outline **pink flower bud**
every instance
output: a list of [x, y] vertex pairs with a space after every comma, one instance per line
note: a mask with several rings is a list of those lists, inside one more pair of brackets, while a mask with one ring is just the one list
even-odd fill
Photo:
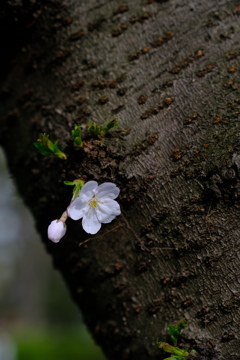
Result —
[[58, 243], [63, 236], [65, 235], [67, 228], [65, 222], [56, 219], [52, 221], [48, 228], [48, 238], [53, 241], [53, 242]]

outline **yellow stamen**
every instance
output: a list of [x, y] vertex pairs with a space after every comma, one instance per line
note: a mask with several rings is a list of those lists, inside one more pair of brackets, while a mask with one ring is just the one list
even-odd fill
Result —
[[98, 198], [93, 197], [88, 201], [88, 205], [92, 208], [94, 209], [98, 207], [100, 202], [98, 199]]

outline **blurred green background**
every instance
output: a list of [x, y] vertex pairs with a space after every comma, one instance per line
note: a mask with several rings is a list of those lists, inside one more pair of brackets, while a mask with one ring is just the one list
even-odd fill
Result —
[[81, 315], [75, 304], [71, 300], [67, 290], [59, 274], [51, 265], [51, 259], [46, 252], [34, 227], [34, 222], [31, 215], [16, 192], [13, 182], [7, 170], [4, 154], [0, 148], [0, 360], [101, 360], [105, 359], [99, 347], [95, 345], [82, 320]]

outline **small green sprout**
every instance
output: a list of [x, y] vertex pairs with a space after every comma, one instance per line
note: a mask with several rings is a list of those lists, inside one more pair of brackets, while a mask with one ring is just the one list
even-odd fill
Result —
[[101, 131], [100, 126], [95, 123], [93, 123], [89, 122], [88, 125], [87, 129], [89, 137], [90, 136], [96, 136], [100, 135]]
[[108, 122], [101, 128], [98, 124], [90, 122], [88, 123], [87, 132], [88, 130], [88, 135], [93, 136], [97, 136], [99, 135], [103, 137], [113, 128], [117, 126], [118, 126], [118, 120], [116, 119], [114, 119], [109, 122]]
[[103, 128], [101, 132], [101, 135], [104, 136], [110, 131], [108, 130], [110, 130], [115, 127], [118, 126], [118, 120], [116, 119], [115, 119], [111, 120], [112, 121], [106, 123]]
[[42, 133], [37, 141], [38, 142], [34, 142], [34, 145], [41, 155], [46, 156], [54, 155], [55, 156], [62, 159], [66, 160], [67, 158], [67, 156], [59, 149], [58, 144], [58, 140], [54, 142], [54, 143], [50, 140], [48, 135], [44, 133]]
[[166, 360], [186, 360], [190, 353], [196, 353], [196, 351], [195, 350], [191, 350], [189, 353], [187, 348], [183, 350], [175, 346], [172, 346], [167, 343], [162, 342], [158, 342], [158, 339], [157, 342], [156, 342], [159, 348], [164, 350], [166, 352], [171, 353], [171, 357], [163, 359]]
[[177, 347], [178, 339], [181, 332], [188, 324], [188, 322], [185, 318], [181, 320], [175, 325], [176, 326], [172, 325], [168, 326], [169, 331], [171, 339], [173, 343], [173, 346], [168, 344], [168, 343], [163, 342], [159, 342], [157, 338], [156, 342], [157, 346], [161, 349], [162, 349], [166, 352], [171, 353], [170, 357], [163, 359], [166, 360], [187, 360], [187, 358], [191, 353], [193, 354], [197, 352], [194, 350], [187, 351], [189, 350], [187, 348], [183, 350]]
[[78, 197], [83, 186], [84, 186], [85, 182], [81, 179], [77, 179], [73, 181], [64, 181], [64, 184], [67, 185], [74, 186], [73, 191], [73, 195], [71, 201], [72, 201]]
[[188, 326], [188, 322], [184, 317], [183, 319], [179, 321], [176, 325], [177, 326], [171, 325], [168, 326], [168, 327], [170, 335], [172, 341], [174, 346], [176, 346], [178, 342], [178, 338], [181, 333], [182, 330], [187, 326]]
[[74, 142], [77, 147], [83, 147], [82, 135], [82, 131], [80, 125], [75, 124], [74, 126], [74, 130], [71, 131], [71, 134]]

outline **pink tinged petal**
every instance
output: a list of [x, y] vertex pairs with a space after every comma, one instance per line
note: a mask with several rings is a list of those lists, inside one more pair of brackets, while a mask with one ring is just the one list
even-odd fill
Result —
[[74, 220], [78, 220], [82, 218], [87, 209], [87, 201], [83, 202], [80, 197], [78, 197], [69, 205], [68, 210], [68, 216], [72, 218]]
[[98, 187], [96, 191], [96, 196], [99, 198], [107, 197], [108, 198], [113, 199], [117, 198], [120, 192], [120, 189], [113, 183], [108, 182], [104, 183], [99, 186]]
[[61, 221], [57, 220], [53, 220], [50, 224], [48, 228], [48, 236], [49, 240], [54, 241], [52, 242], [58, 243], [63, 236], [65, 235], [67, 228], [65, 223]]
[[98, 219], [96, 215], [96, 213], [94, 209], [89, 208], [87, 212], [84, 214], [82, 222], [83, 229], [88, 233], [91, 234], [96, 234], [100, 229], [101, 228], [101, 224]]
[[108, 223], [112, 221], [116, 216], [120, 215], [121, 212], [119, 204], [114, 200], [104, 198], [106, 199], [100, 199], [102, 200], [98, 207], [97, 209], [96, 207], [96, 212], [98, 219], [101, 223]]
[[88, 181], [82, 188], [80, 192], [79, 198], [84, 202], [85, 201], [87, 201], [95, 195], [96, 190], [98, 187], [98, 183], [95, 181]]

